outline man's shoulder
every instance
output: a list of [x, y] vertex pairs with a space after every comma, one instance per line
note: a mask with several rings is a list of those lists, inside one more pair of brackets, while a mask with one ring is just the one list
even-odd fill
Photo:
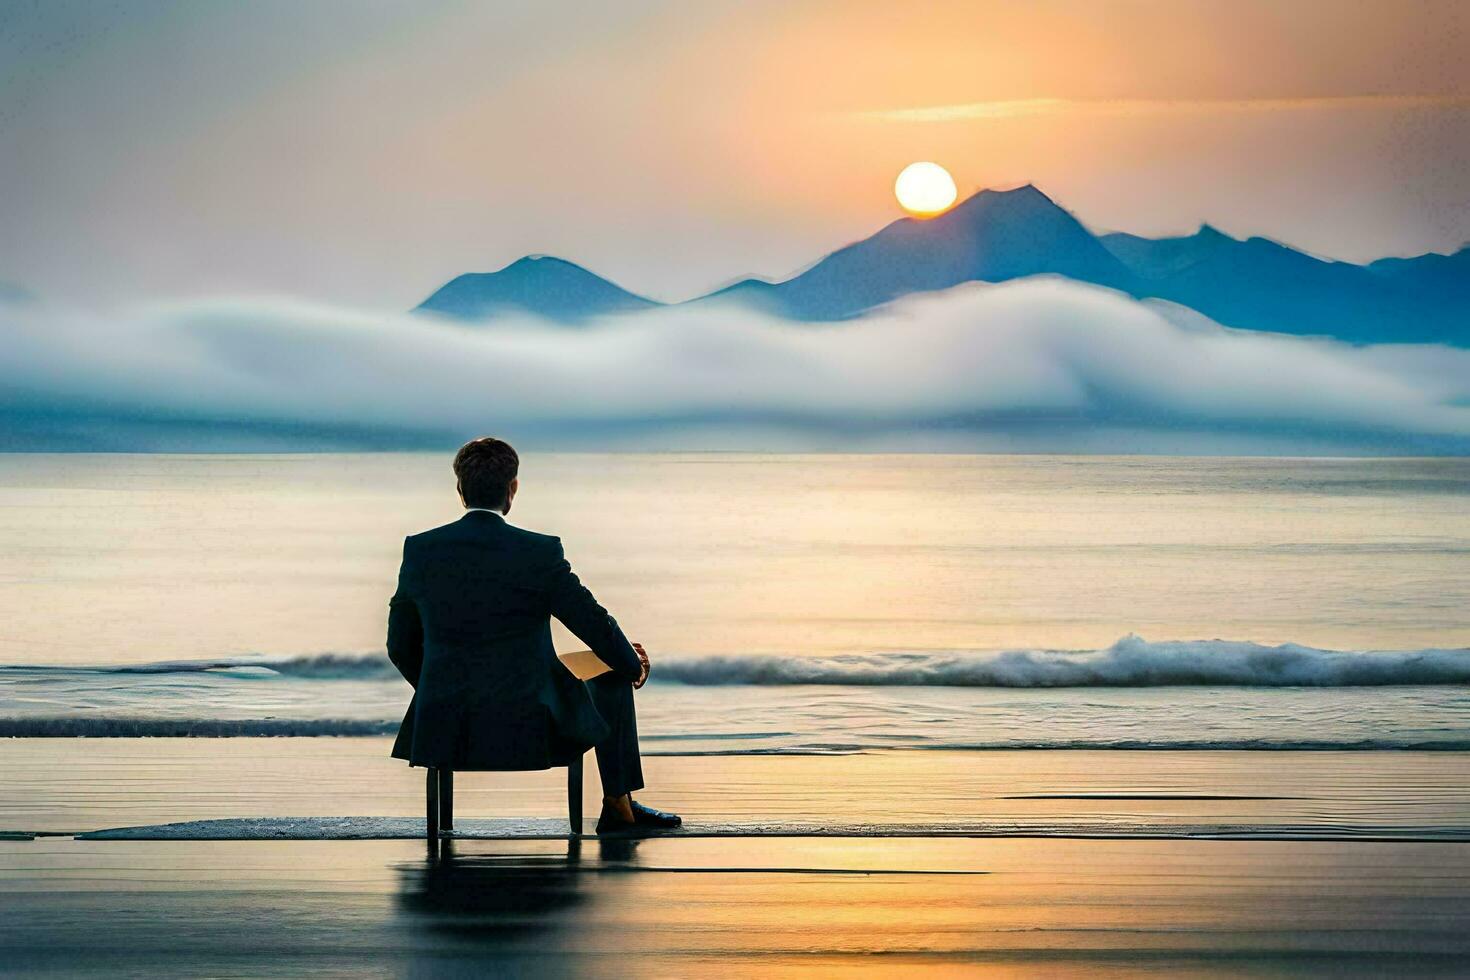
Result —
[[452, 522], [409, 535], [405, 539], [405, 547], [410, 548], [450, 538], [455, 535], [458, 522]]
[[507, 523], [506, 530], [520, 543], [526, 548], [545, 553], [559, 552], [561, 548], [560, 537], [524, 528]]
[[499, 520], [487, 525], [469, 524], [461, 519], [406, 537], [405, 550], [434, 546], [436, 544], [457, 541], [489, 532], [519, 548], [546, 554], [560, 553], [561, 542], [559, 537], [528, 529]]

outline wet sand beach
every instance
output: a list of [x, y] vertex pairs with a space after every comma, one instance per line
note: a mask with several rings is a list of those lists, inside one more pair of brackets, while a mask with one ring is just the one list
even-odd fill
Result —
[[1470, 845], [1293, 842], [862, 839], [726, 840], [459, 842], [433, 863], [416, 842], [92, 842], [54, 839], [0, 844], [0, 953], [9, 975], [172, 976], [461, 976], [885, 976], [922, 967], [942, 975], [1456, 975], [1470, 953]]
[[[1457, 821], [1467, 811], [1465, 754], [1393, 752], [878, 752], [832, 757], [658, 757], [649, 760], [650, 802], [684, 811], [688, 834], [638, 842], [567, 839], [560, 773], [464, 774], [457, 797], [462, 838], [432, 861], [422, 840], [376, 838], [420, 833], [421, 773], [386, 760], [387, 739], [29, 739], [4, 742], [3, 830], [39, 836], [0, 841], [0, 951], [8, 975], [177, 976], [221, 975], [506, 976], [685, 976], [888, 975], [922, 966], [941, 975], [1455, 975], [1470, 954], [1470, 830]], [[127, 827], [164, 840], [82, 839], [76, 834], [128, 835]], [[366, 838], [272, 840], [276, 835]]]

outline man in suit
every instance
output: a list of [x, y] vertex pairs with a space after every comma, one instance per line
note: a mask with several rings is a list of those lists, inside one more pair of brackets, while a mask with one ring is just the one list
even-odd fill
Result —
[[[647, 680], [650, 664], [642, 645], [629, 643], [618, 625], [572, 571], [558, 538], [514, 527], [505, 520], [518, 489], [518, 455], [508, 443], [488, 436], [464, 445], [452, 463], [466, 514], [458, 521], [406, 538], [397, 591], [390, 602], [387, 647], [390, 659], [416, 690], [391, 754], [414, 765], [455, 770], [534, 770], [566, 765], [594, 747], [604, 795], [597, 833], [640, 833], [677, 827], [681, 818], [635, 803], [631, 794], [643, 787], [633, 695]], [[612, 669], [584, 684], [556, 658], [549, 623], [554, 615]]]

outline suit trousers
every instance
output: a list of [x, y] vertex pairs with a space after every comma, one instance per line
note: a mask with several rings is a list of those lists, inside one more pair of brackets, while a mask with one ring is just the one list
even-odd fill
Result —
[[610, 729], [608, 736], [594, 746], [604, 797], [616, 797], [644, 788], [634, 704], [634, 692], [631, 682], [610, 672], [585, 682], [597, 710]]

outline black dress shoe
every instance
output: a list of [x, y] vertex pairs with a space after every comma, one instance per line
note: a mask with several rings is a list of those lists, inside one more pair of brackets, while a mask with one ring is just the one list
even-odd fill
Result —
[[635, 825], [652, 829], [672, 829], [678, 827], [683, 823], [679, 815], [665, 812], [643, 805], [635, 801], [630, 801]]
[[622, 819], [614, 810], [604, 805], [595, 828], [596, 834], [600, 836], [625, 836], [642, 834], [642, 830], [637, 825], [635, 821], [631, 823]]
[[675, 828], [681, 825], [682, 821], [679, 816], [666, 813], [632, 802], [631, 806], [635, 819], [631, 823], [623, 819], [612, 809], [604, 805], [596, 826], [596, 833], [600, 836], [641, 836]]

